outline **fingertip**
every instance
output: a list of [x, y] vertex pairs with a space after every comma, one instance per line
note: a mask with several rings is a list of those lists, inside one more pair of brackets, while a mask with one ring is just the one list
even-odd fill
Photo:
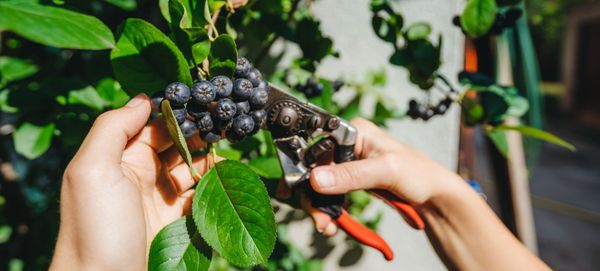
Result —
[[323, 235], [330, 237], [335, 235], [336, 234], [338, 230], [338, 226], [333, 222], [330, 222], [326, 227], [324, 231], [323, 230]]
[[332, 223], [332, 221], [331, 217], [327, 214], [317, 209], [313, 208], [312, 207], [309, 211], [309, 212], [313, 221], [315, 225], [316, 230], [320, 233], [325, 233], [327, 229], [328, 225]]
[[336, 182], [335, 177], [333, 173], [328, 166], [321, 166], [313, 169], [311, 173], [310, 178], [311, 185], [315, 191], [320, 192], [325, 192], [335, 187]]

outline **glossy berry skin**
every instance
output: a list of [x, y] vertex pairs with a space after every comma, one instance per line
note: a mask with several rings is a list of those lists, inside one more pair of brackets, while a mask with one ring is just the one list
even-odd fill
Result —
[[443, 100], [433, 108], [435, 114], [443, 115], [449, 108], [453, 101], [449, 98], [447, 98]]
[[161, 108], [160, 105], [164, 98], [164, 91], [157, 91], [159, 92], [155, 92], [151, 97], [151, 111], [153, 115], [155, 115], [161, 112]]
[[253, 88], [252, 82], [246, 79], [238, 79], [234, 81], [233, 86], [233, 95], [234, 99], [241, 101], [247, 100], [250, 96]]
[[223, 120], [227, 120], [232, 119], [235, 115], [237, 110], [237, 106], [232, 100], [227, 98], [223, 98], [217, 102], [215, 109], [215, 115], [218, 119]]
[[254, 121], [255, 125], [253, 133], [257, 132], [266, 122], [267, 118], [267, 114], [266, 110], [262, 109], [257, 109], [259, 110], [254, 110], [249, 113], [249, 117], [250, 115]]
[[215, 86], [217, 97], [224, 98], [222, 97], [227, 97], [231, 95], [233, 87], [233, 83], [230, 78], [221, 75], [215, 77], [211, 79], [211, 83]]
[[268, 91], [269, 90], [269, 86], [267, 81], [265, 80], [261, 81], [255, 88], [264, 89]]
[[202, 132], [207, 132], [212, 130], [214, 126], [214, 125], [213, 121], [209, 112], [203, 112], [197, 117], [196, 118], [196, 127]]
[[233, 131], [232, 130], [228, 130], [226, 133], [226, 138], [232, 143], [237, 143], [243, 140], [246, 137], [243, 135], [239, 135]]
[[248, 114], [248, 113], [250, 110], [250, 103], [247, 101], [242, 101], [244, 102], [240, 102], [236, 103], [237, 109], [236, 115]]
[[251, 63], [245, 58], [243, 57], [239, 57], [237, 60], [235, 74], [234, 72], [235, 77], [246, 77], [249, 70], [253, 68]]
[[221, 138], [221, 135], [219, 131], [218, 131], [212, 130], [214, 131], [205, 132], [201, 132], [200, 135], [201, 139], [207, 143], [214, 143], [218, 142]]
[[202, 116], [208, 111], [208, 107], [206, 105], [202, 105], [192, 101], [193, 102], [188, 102], [186, 105], [187, 113], [196, 119], [197, 119]]
[[191, 92], [192, 97], [195, 102], [202, 105], [205, 105], [213, 101], [216, 97], [216, 88], [211, 82], [204, 80], [201, 81], [192, 85]]
[[182, 83], [178, 82], [176, 82], [169, 84], [165, 89], [164, 93], [164, 97], [169, 100], [172, 104], [181, 105], [185, 104], [186, 103], [190, 100], [190, 88], [186, 85]]
[[434, 110], [430, 108], [428, 108], [422, 113], [421, 118], [422, 119], [426, 121], [432, 118], [435, 114]]
[[264, 89], [260, 88], [255, 88], [252, 92], [252, 93], [249, 100], [252, 107], [253, 108], [263, 108], [267, 102], [269, 98], [268, 92]]
[[195, 123], [189, 120], [185, 120], [184, 122], [179, 125], [180, 129], [182, 133], [185, 138], [189, 138], [189, 137], [193, 136], [196, 131], [197, 128]]
[[233, 121], [233, 127], [232, 127], [234, 132], [239, 135], [244, 136], [251, 133], [254, 129], [254, 125], [255, 125], [254, 121], [251, 116], [245, 115], [241, 115], [236, 117]]
[[258, 69], [254, 68], [253, 68], [248, 71], [246, 78], [252, 82], [253, 86], [254, 87], [258, 87], [259, 85], [263, 80], [261, 72]]
[[178, 123], [179, 124], [183, 123], [186, 119], [187, 113], [187, 111], [185, 107], [178, 107], [180, 108], [173, 107], [172, 110], [175, 117]]

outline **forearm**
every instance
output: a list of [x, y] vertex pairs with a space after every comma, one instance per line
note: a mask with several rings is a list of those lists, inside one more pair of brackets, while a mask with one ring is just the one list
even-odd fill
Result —
[[428, 236], [434, 245], [437, 252], [450, 269], [465, 270], [545, 270], [549, 269], [546, 265], [523, 246], [501, 222], [481, 197], [456, 176], [453, 181], [449, 182], [442, 192], [434, 196], [422, 206], [422, 212], [426, 223]]

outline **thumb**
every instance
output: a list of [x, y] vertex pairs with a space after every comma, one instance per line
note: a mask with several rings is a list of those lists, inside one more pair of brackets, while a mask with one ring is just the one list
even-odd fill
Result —
[[100, 115], [95, 121], [91, 129], [85, 139], [77, 154], [78, 159], [90, 160], [96, 163], [105, 161], [117, 163], [121, 163], [122, 154], [129, 140], [134, 136], [145, 126], [151, 111], [150, 100], [145, 94], [139, 94], [129, 101], [124, 107], [114, 110], [108, 111]]
[[324, 194], [343, 194], [351, 191], [377, 188], [386, 189], [391, 187], [394, 179], [394, 167], [390, 164], [391, 159], [385, 156], [374, 158], [348, 162], [339, 164], [316, 167], [311, 173], [310, 179], [312, 187], [318, 192]]

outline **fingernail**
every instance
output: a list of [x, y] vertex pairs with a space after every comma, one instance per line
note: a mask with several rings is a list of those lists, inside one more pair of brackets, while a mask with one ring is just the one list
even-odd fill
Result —
[[135, 96], [135, 97], [128, 101], [128, 102], [126, 105], [126, 107], [135, 107], [141, 104], [145, 99], [145, 97], [146, 95], [142, 93]]
[[324, 235], [331, 236], [335, 235], [335, 232], [336, 234], [338, 228], [336, 224], [334, 223], [329, 223], [326, 227], [324, 231], [323, 232]]
[[335, 184], [334, 176], [333, 175], [330, 171], [326, 170], [317, 170], [319, 169], [315, 170], [315, 179], [317, 183], [317, 185], [321, 188], [326, 188], [334, 186]]

